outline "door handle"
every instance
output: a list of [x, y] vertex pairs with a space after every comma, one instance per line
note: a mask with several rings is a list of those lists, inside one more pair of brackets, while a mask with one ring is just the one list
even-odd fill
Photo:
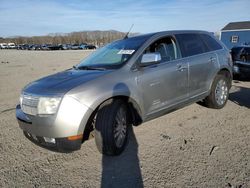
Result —
[[181, 72], [182, 71], [183, 71], [188, 68], [186, 67], [181, 64], [177, 64], [176, 69], [176, 70]]
[[215, 57], [211, 57], [209, 60], [209, 62], [214, 63], [216, 63], [216, 58]]

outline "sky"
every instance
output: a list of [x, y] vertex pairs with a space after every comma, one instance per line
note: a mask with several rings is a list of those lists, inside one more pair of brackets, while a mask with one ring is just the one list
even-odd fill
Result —
[[127, 32], [132, 24], [135, 24], [131, 32], [147, 33], [166, 30], [196, 29], [214, 32], [218, 31], [224, 27], [227, 23], [237, 21], [250, 21], [250, 0], [0, 0], [0, 37], [27, 36], [47, 35], [53, 33], [67, 33], [75, 31], [96, 30], [115, 30]]

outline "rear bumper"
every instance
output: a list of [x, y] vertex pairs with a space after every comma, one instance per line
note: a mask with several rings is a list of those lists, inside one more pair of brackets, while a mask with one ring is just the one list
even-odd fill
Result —
[[236, 74], [249, 74], [250, 76], [250, 62], [247, 62], [235, 61], [233, 67], [233, 73]]

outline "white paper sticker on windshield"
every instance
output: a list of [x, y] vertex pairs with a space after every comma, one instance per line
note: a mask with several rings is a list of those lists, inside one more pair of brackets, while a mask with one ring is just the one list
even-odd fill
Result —
[[134, 54], [132, 53], [136, 50], [121, 50], [116, 54], [130, 54], [128, 55]]

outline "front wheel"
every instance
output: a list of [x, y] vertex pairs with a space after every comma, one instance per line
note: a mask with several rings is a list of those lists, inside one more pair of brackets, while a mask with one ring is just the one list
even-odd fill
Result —
[[220, 109], [224, 107], [228, 99], [229, 95], [229, 82], [225, 75], [217, 75], [215, 78], [211, 88], [211, 91], [209, 96], [205, 98], [204, 102], [206, 106], [211, 108]]
[[121, 100], [108, 100], [102, 105], [101, 106], [97, 113], [96, 121], [95, 126], [95, 139], [98, 150], [103, 154], [108, 155], [119, 155], [125, 148], [127, 142], [128, 132], [128, 116], [127, 105]]

